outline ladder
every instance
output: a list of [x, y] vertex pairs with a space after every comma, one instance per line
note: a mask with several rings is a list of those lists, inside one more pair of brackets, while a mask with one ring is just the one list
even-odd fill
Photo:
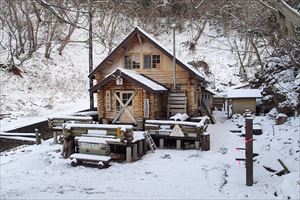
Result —
[[152, 152], [153, 154], [154, 152], [157, 148], [157, 147], [154, 142], [151, 136], [148, 131], [143, 134], [149, 147]]

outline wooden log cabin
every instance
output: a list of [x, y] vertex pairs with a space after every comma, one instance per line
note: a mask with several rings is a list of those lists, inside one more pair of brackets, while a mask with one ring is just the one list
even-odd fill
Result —
[[133, 31], [89, 74], [89, 78], [98, 80], [96, 84], [90, 88], [90, 92], [97, 93], [97, 108], [99, 112], [99, 121], [115, 123], [127, 123], [136, 124], [144, 119], [166, 119], [172, 115], [178, 113], [187, 113], [190, 117], [199, 116], [199, 108], [202, 96], [203, 87], [207, 82], [203, 73], [197, 69], [176, 58], [176, 89], [173, 88], [172, 54], [141, 28], [135, 27]]

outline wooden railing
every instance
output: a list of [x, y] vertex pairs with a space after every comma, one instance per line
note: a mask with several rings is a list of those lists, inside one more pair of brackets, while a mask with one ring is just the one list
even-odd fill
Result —
[[[63, 157], [68, 158], [71, 154], [75, 152], [74, 147], [75, 149], [75, 137], [81, 136], [84, 135], [88, 137], [91, 133], [89, 133], [92, 129], [93, 131], [92, 135], [97, 136], [97, 135], [102, 137], [103, 138], [107, 138], [102, 140], [112, 140], [112, 138], [104, 137], [100, 135], [104, 135], [103, 134], [108, 136], [111, 135], [116, 136], [116, 138], [119, 138], [120, 142], [126, 139], [126, 142], [129, 143], [133, 140], [133, 126], [131, 125], [126, 125], [104, 124], [82, 124], [66, 123], [68, 124], [63, 124], [63, 135], [64, 139], [63, 152]], [[95, 132], [99, 130], [99, 133]], [[105, 131], [104, 133], [102, 132]]]
[[1, 132], [0, 134], [0, 138], [3, 139], [19, 141], [29, 142], [39, 144], [41, 144], [41, 133], [38, 132], [38, 129], [35, 129], [35, 133], [19, 133], [5, 132]]
[[[183, 133], [187, 136], [195, 135], [195, 137], [199, 137], [203, 133], [206, 131], [209, 122], [209, 118], [207, 116], [200, 118], [199, 122], [180, 121], [164, 120], [146, 120], [145, 123], [145, 130], [153, 133], [153, 132], [157, 133], [170, 131], [171, 132], [175, 125], [179, 125]], [[168, 126], [168, 128], [165, 127]]]

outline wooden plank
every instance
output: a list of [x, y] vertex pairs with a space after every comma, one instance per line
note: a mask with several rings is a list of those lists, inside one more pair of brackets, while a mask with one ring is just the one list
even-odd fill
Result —
[[36, 139], [34, 138], [25, 137], [17, 136], [0, 136], [0, 138], [5, 139], [13, 140], [24, 141], [32, 142], [36, 142]]
[[14, 133], [6, 132], [2, 132], [1, 131], [0, 136], [23, 136], [34, 137], [37, 135], [34, 133]]
[[174, 101], [172, 100], [177, 101], [186, 101], [187, 99], [187, 97], [170, 97], [169, 96], [168, 101]]
[[73, 159], [74, 159], [74, 158], [79, 160], [94, 161], [104, 161], [106, 162], [110, 160], [112, 158], [109, 156], [105, 156], [97, 155], [85, 154], [75, 153], [71, 155], [70, 158]]
[[114, 124], [66, 124], [65, 129], [76, 129], [74, 128], [82, 129], [91, 130], [89, 129], [98, 130], [105, 130], [121, 128], [122, 129], [130, 130], [134, 127], [131, 125]]
[[186, 109], [169, 109], [169, 112], [173, 113], [171, 114], [182, 113], [186, 113]]
[[169, 97], [186, 97], [186, 94], [183, 92], [179, 93], [171, 93], [170, 92]]
[[168, 104], [176, 105], [177, 104], [181, 104], [179, 105], [185, 104], [186, 106], [186, 101], [179, 101], [173, 100], [175, 101], [171, 100], [173, 101], [168, 101]]
[[168, 104], [168, 108], [169, 106], [170, 110], [175, 109], [186, 109], [186, 105], [179, 105], [181, 104], [176, 105], [172, 104]]
[[92, 121], [92, 117], [88, 116], [57, 116], [53, 117], [49, 117], [48, 119], [54, 121], [78, 121], [76, 120], [83, 121]]

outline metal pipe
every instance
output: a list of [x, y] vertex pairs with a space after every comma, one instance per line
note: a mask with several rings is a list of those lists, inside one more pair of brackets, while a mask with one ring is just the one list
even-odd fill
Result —
[[[89, 22], [89, 40], [88, 38], [89, 44], [89, 72], [90, 74], [93, 70], [93, 52], [92, 35], [92, 17], [91, 4], [90, 0], [88, 0], [88, 4]], [[90, 92], [90, 110], [93, 110], [94, 108], [94, 93], [92, 92]], [[89, 88], [92, 88], [93, 86], [93, 80], [91, 77], [89, 80]]]
[[171, 26], [173, 29], [173, 64], [172, 62], [173, 68], [173, 86], [175, 90], [176, 88], [176, 59], [175, 55], [176, 57], [175, 52], [175, 31], [176, 25], [174, 22]]

